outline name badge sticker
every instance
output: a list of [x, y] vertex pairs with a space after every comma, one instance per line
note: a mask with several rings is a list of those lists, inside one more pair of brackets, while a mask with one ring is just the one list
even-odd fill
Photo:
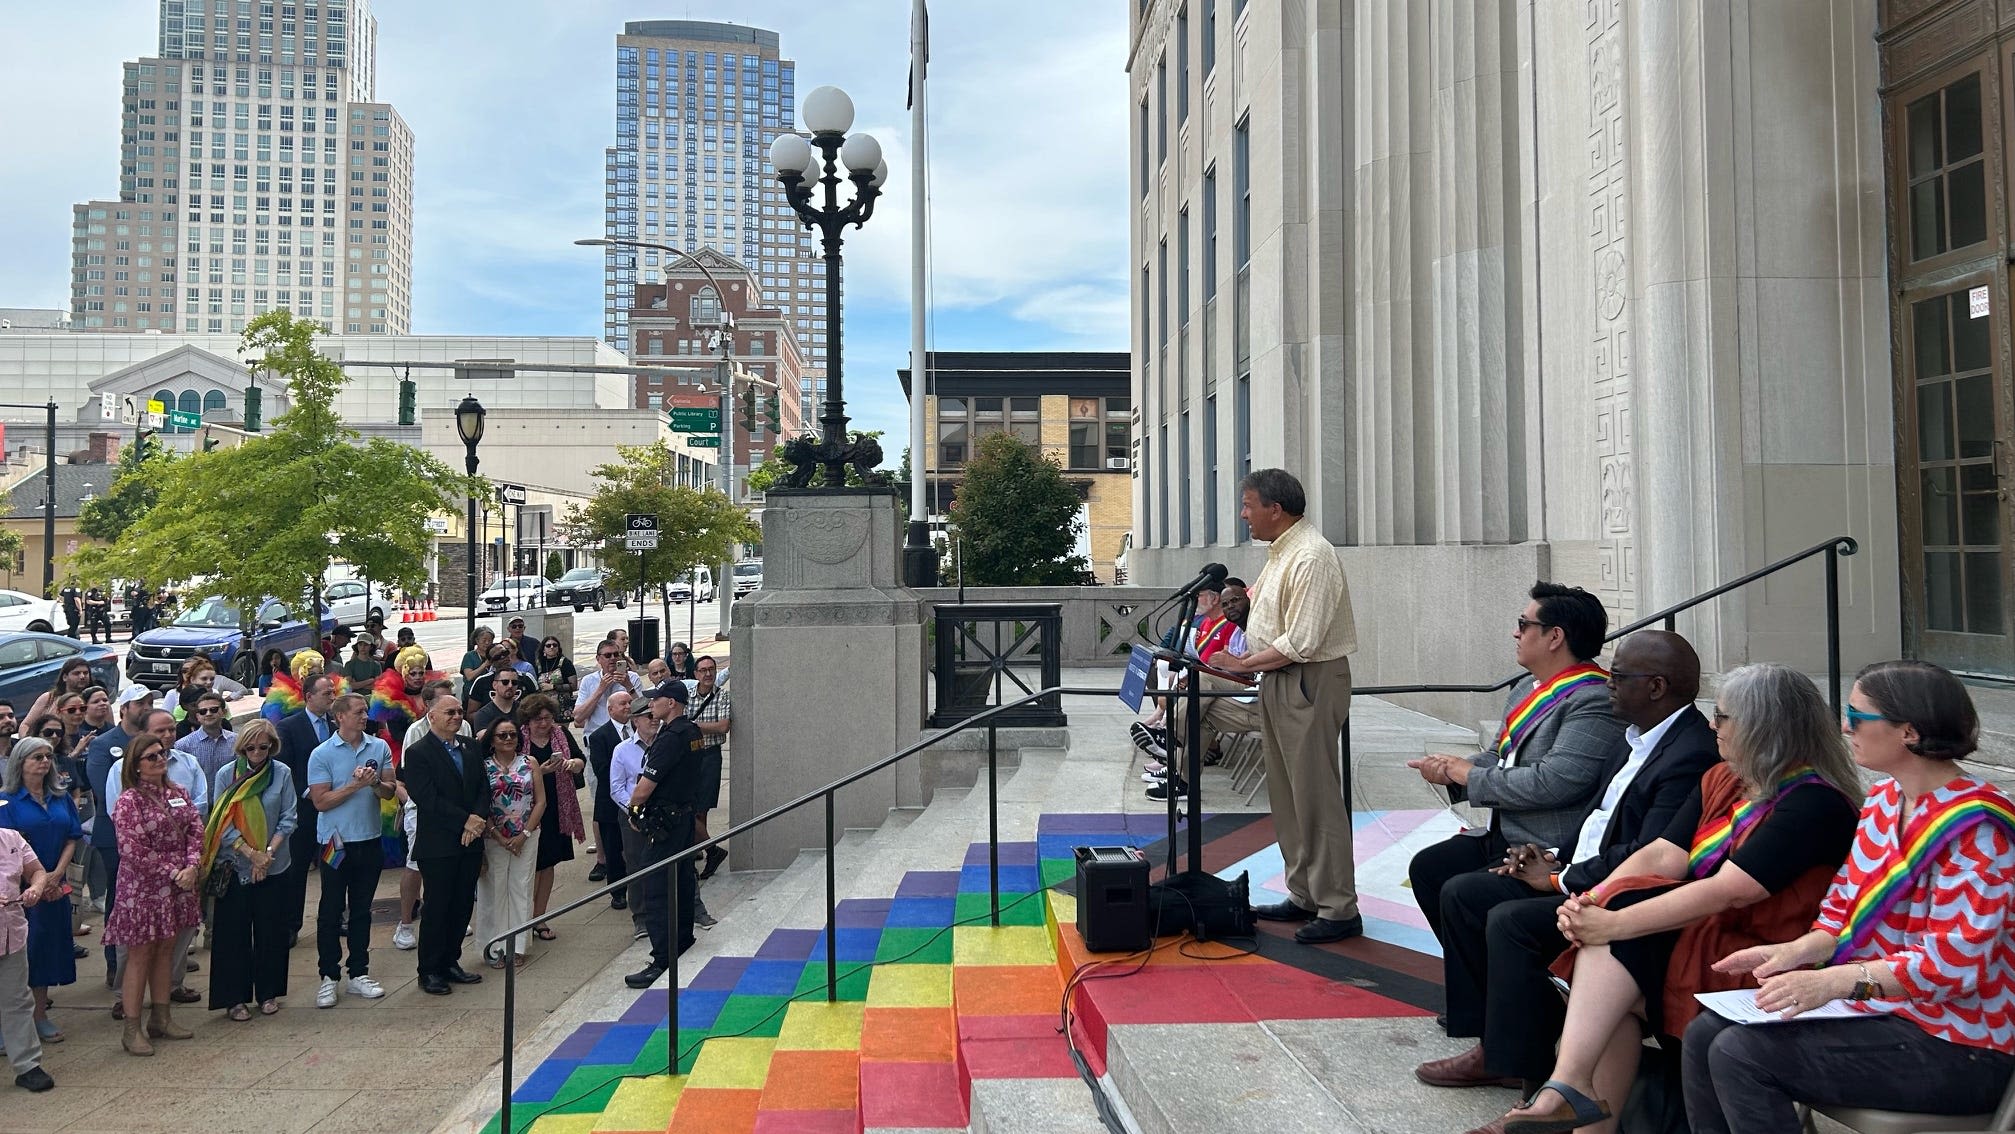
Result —
[[188, 800], [180, 797], [170, 798], [168, 802], [171, 808], [179, 808], [188, 806]]

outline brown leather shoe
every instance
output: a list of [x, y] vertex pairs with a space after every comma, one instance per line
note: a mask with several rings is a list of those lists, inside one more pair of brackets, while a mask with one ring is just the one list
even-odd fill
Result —
[[1425, 1062], [1415, 1069], [1416, 1077], [1423, 1083], [1437, 1087], [1460, 1088], [1491, 1086], [1517, 1088], [1522, 1085], [1520, 1079], [1495, 1075], [1486, 1068], [1482, 1046], [1478, 1044], [1462, 1054], [1444, 1059]]

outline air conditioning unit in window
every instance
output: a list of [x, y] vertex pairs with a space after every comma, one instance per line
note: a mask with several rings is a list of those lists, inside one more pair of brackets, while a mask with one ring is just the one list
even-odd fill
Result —
[[1131, 459], [1126, 457], [1111, 457], [1106, 460], [1106, 469], [1112, 471], [1128, 471], [1131, 467]]

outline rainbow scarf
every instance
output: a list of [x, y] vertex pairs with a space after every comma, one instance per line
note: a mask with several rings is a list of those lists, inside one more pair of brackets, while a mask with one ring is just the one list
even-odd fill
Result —
[[1608, 675], [1601, 667], [1593, 663], [1584, 663], [1569, 668], [1545, 683], [1537, 684], [1531, 692], [1507, 714], [1497, 739], [1496, 748], [1500, 763], [1509, 765], [1513, 755], [1550, 711], [1580, 689], [1606, 683]]
[[247, 847], [264, 847], [268, 840], [268, 821], [260, 798], [271, 782], [273, 761], [269, 758], [255, 772], [242, 756], [235, 763], [233, 781], [213, 807], [206, 823], [201, 861], [202, 872], [206, 874], [214, 865], [221, 848], [223, 834], [234, 827]]
[[1688, 859], [1688, 878], [1697, 879], [1712, 873], [1751, 828], [1763, 819], [1791, 790], [1808, 783], [1826, 784], [1825, 780], [1808, 766], [1793, 770], [1781, 779], [1768, 799], [1742, 799], [1726, 814], [1698, 828]]
[[1856, 895], [1845, 918], [1830, 964], [1840, 964], [1853, 956], [1871, 938], [1891, 910], [1915, 889], [1917, 882], [1952, 842], [1979, 824], [1995, 822], [2015, 835], [2015, 805], [1997, 789], [1979, 784], [1937, 804], [1925, 807], [1911, 820], [1910, 828], [1898, 841], [1898, 853], [1867, 880]]
[[284, 717], [304, 707], [300, 683], [289, 674], [274, 674], [267, 696], [260, 707], [261, 716], [277, 725]]

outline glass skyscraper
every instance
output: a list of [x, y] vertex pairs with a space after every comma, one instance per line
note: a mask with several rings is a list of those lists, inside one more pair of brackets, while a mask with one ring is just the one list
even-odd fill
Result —
[[[826, 336], [822, 264], [814, 236], [799, 225], [768, 164], [768, 146], [778, 134], [794, 129], [795, 63], [781, 57], [778, 33], [734, 24], [681, 20], [628, 22], [616, 42], [616, 144], [605, 152], [606, 236], [664, 244], [689, 251], [710, 248], [745, 264], [761, 281], [764, 303], [780, 308], [792, 324], [808, 366], [800, 391], [807, 401], [822, 395]], [[605, 340], [627, 353], [634, 349], [628, 318], [639, 283], [664, 282], [669, 258], [655, 251], [609, 248], [605, 262]]]

